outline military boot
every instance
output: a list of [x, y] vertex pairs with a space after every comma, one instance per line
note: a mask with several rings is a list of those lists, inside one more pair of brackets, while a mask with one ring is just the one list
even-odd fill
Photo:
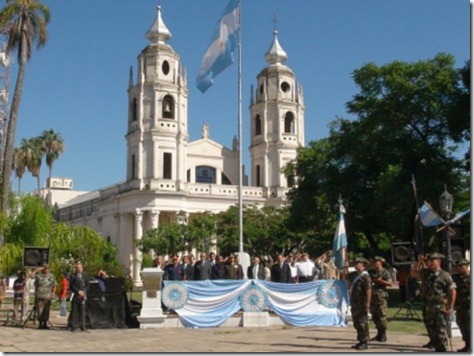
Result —
[[368, 346], [367, 342], [362, 342], [358, 344], [355, 348], [355, 349], [360, 350], [364, 350], [368, 349]]
[[386, 342], [387, 340], [386, 333], [386, 329], [381, 329], [378, 336], [379, 336], [377, 340], [377, 341], [382, 342]]

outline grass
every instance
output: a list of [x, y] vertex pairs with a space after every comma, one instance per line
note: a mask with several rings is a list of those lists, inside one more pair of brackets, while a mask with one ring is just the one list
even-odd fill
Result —
[[[412, 304], [413, 310], [416, 312], [415, 319], [418, 315], [419, 321], [408, 317], [405, 305], [400, 298], [398, 289], [389, 289], [389, 302], [388, 318], [389, 322], [388, 325], [388, 332], [401, 332], [415, 334], [426, 334], [426, 330], [423, 321], [421, 320], [422, 316], [421, 309], [421, 302], [416, 301]], [[370, 322], [370, 328], [376, 329], [374, 323]], [[393, 317], [399, 312], [396, 318]]]

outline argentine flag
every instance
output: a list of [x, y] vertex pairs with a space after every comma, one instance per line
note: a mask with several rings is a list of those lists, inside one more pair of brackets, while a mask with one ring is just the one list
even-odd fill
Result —
[[214, 83], [213, 79], [223, 71], [227, 67], [234, 62], [233, 56], [233, 52], [237, 46], [238, 40], [238, 35], [240, 16], [240, 7], [239, 0], [229, 0], [229, 1], [221, 17], [217, 23], [214, 32], [211, 43], [203, 57], [196, 81], [196, 85], [199, 90], [204, 93]]
[[420, 209], [420, 219], [422, 223], [425, 227], [430, 227], [442, 224], [445, 224], [445, 222], [434, 210], [426, 201]]
[[338, 225], [335, 234], [333, 242], [333, 257], [335, 265], [338, 269], [342, 269], [344, 266], [346, 258], [346, 248], [348, 244], [345, 226], [344, 218], [345, 210], [344, 206], [340, 203], [339, 220]]

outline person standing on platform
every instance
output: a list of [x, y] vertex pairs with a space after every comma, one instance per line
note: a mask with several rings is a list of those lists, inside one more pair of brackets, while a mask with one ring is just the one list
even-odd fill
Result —
[[260, 258], [258, 257], [254, 257], [251, 264], [247, 269], [247, 278], [250, 279], [257, 279], [264, 280], [265, 278], [265, 273], [264, 268], [260, 263]]
[[218, 280], [225, 279], [225, 266], [224, 259], [222, 255], [218, 255], [216, 258], [216, 263], [212, 266], [211, 273], [211, 279], [214, 280]]
[[81, 262], [77, 262], [75, 269], [75, 274], [71, 275], [70, 286], [71, 291], [73, 294], [72, 298], [71, 321], [71, 331], [74, 332], [79, 328], [84, 331], [86, 328], [85, 324], [86, 308], [86, 301], [87, 299], [86, 292], [89, 282], [88, 276], [84, 273], [83, 269], [83, 265]]
[[471, 292], [470, 261], [466, 259], [462, 259], [457, 262], [457, 271], [452, 276], [453, 280], [456, 285], [456, 300], [455, 304], [456, 318], [456, 322], [462, 335], [462, 339], [465, 343], [464, 347], [456, 351], [461, 352], [471, 352], [471, 345], [470, 341], [471, 333], [471, 305], [470, 296]]
[[358, 343], [351, 347], [358, 350], [364, 350], [368, 349], [369, 333], [369, 328], [368, 315], [371, 302], [372, 291], [371, 286], [371, 279], [369, 274], [365, 269], [369, 262], [364, 258], [356, 258], [355, 261], [356, 276], [352, 283], [350, 290], [350, 303], [353, 325], [357, 332], [357, 337]]
[[42, 266], [32, 271], [28, 277], [28, 279], [34, 277], [35, 281], [34, 283], [35, 287], [35, 306], [38, 317], [39, 324], [38, 329], [49, 329], [47, 324], [50, 316], [50, 312], [51, 302], [56, 291], [57, 286], [56, 281], [54, 275], [49, 272], [49, 266], [46, 262]]
[[194, 280], [198, 281], [203, 280], [207, 280], [211, 279], [211, 264], [207, 257], [206, 252], [205, 254], [204, 252], [200, 254], [200, 260], [195, 263], [194, 268]]
[[310, 260], [307, 253], [303, 253], [301, 257], [301, 261], [300, 261], [296, 263], [297, 273], [297, 283], [303, 283], [313, 281], [314, 277], [314, 273], [315, 267], [314, 263]]
[[176, 281], [180, 281], [184, 280], [184, 270], [183, 265], [179, 263], [179, 257], [175, 256], [171, 258], [171, 263], [166, 266], [164, 272], [163, 276], [163, 280]]
[[289, 265], [286, 261], [284, 256], [280, 253], [277, 257], [277, 261], [271, 268], [271, 280], [272, 282], [283, 283], [292, 283], [292, 279], [290, 266]]
[[228, 279], [238, 280], [239, 279], [243, 279], [243, 273], [242, 266], [236, 262], [236, 258], [234, 255], [230, 255], [227, 260], [228, 260], [227, 263], [225, 271], [225, 278]]
[[369, 271], [372, 283], [372, 294], [370, 308], [370, 312], [372, 316], [372, 319], [377, 329], [377, 334], [371, 341], [387, 342], [386, 332], [388, 323], [387, 319], [388, 307], [388, 296], [387, 287], [392, 286], [392, 278], [390, 274], [382, 265], [386, 262], [383, 257], [377, 256], [373, 259], [375, 268]]

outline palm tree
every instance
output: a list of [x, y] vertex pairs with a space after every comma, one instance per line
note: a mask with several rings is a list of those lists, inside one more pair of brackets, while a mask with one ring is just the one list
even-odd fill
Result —
[[22, 193], [21, 192], [21, 180], [26, 170], [27, 161], [26, 156], [26, 152], [21, 148], [23, 147], [18, 147], [14, 149], [14, 165], [13, 170], [14, 168], [16, 176], [18, 179], [18, 194]]
[[[54, 162], [64, 150], [65, 146], [62, 138], [60, 134], [55, 132], [51, 129], [52, 130], [44, 130], [40, 137], [42, 144], [44, 148], [45, 156], [46, 163], [49, 169], [48, 181], [51, 182], [53, 162]], [[50, 184], [48, 184], [49, 189]]]
[[[11, 55], [13, 51], [17, 51], [18, 61], [18, 71], [8, 123], [5, 142], [5, 147], [2, 171], [2, 184], [0, 204], [0, 211], [7, 213], [13, 158], [13, 148], [24, 79], [25, 75], [26, 63], [31, 57], [33, 44], [36, 43], [38, 48], [44, 46], [47, 40], [47, 27], [50, 17], [49, 8], [43, 4], [36, 0], [6, 0], [6, 5], [0, 12], [0, 29], [8, 34], [8, 40], [6, 50], [7, 55]], [[0, 245], [4, 243], [0, 236]]]
[[38, 137], [27, 139], [22, 139], [21, 144], [26, 153], [26, 167], [33, 177], [37, 178], [37, 189], [39, 192], [40, 186], [40, 171], [43, 157], [45, 152], [41, 139]]

